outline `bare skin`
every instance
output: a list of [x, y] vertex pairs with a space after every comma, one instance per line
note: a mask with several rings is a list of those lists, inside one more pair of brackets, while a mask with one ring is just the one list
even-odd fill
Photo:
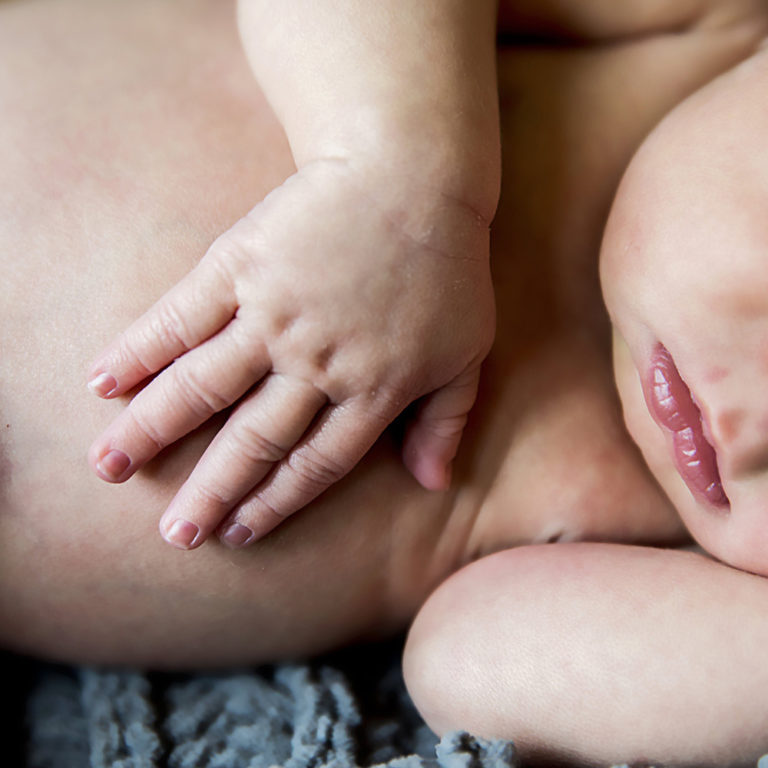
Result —
[[[643, 127], [598, 160], [614, 169], [587, 199], [575, 193], [575, 177], [552, 176], [541, 194], [549, 209], [532, 200], [524, 187], [540, 176], [537, 158], [549, 158], [564, 116], [581, 111], [540, 86], [559, 82], [548, 57], [503, 61], [504, 92], [543, 110], [552, 132], [540, 134], [514, 102], [505, 102], [505, 129], [521, 151], [511, 163], [520, 185], [510, 188], [494, 254], [500, 329], [449, 492], [424, 492], [401, 468], [397, 432], [386, 434], [363, 465], [278, 533], [248, 552], [233, 553], [212, 542], [191, 555], [170, 550], [155, 535], [157, 519], [208, 443], [216, 424], [167, 451], [119, 489], [92, 477], [83, 458], [91, 437], [120, 411], [123, 402], [99, 403], [81, 384], [90, 360], [103, 344], [189, 270], [219, 232], [293, 171], [285, 141], [237, 51], [233, 17], [220, 2], [194, 4], [180, 19], [172, 5], [118, 6], [74, 2], [64, 10], [41, 2], [4, 5], [1, 48], [9, 64], [2, 74], [3, 145], [17, 148], [3, 155], [4, 174], [18, 181], [3, 188], [2, 247], [15, 255], [2, 286], [3, 501], [0, 612], [4, 644], [54, 658], [173, 666], [246, 662], [311, 652], [404, 626], [430, 591], [452, 571], [483, 554], [528, 542], [562, 538], [653, 542], [680, 540], [682, 527], [650, 478], [624, 429], [612, 384], [606, 320], [596, 306], [597, 277], [571, 259], [566, 236], [541, 249], [554, 217], [579, 198], [590, 221], [600, 222], [619, 172]], [[577, 235], [578, 254], [589, 256], [597, 228], [587, 239]], [[179, 22], [184, 24], [172, 51], [165, 38]], [[54, 45], [60, 65], [51, 69], [43, 52]], [[561, 274], [560, 293], [549, 283]]]
[[[17, 182], [1, 188], [0, 246], [14, 258], [0, 289], [3, 514], [0, 518], [0, 627], [5, 645], [55, 658], [171, 667], [255, 662], [315, 651], [404, 626], [434, 587], [467, 562], [512, 546], [463, 570], [427, 603], [414, 628], [405, 667], [418, 702], [435, 728], [458, 726], [515, 737], [531, 755], [551, 743], [578, 761], [643, 749], [634, 740], [639, 717], [667, 700], [669, 689], [655, 688], [617, 724], [611, 741], [582, 727], [591, 713], [605, 711], [603, 662], [612, 648], [618, 665], [607, 679], [688, 680], [671, 713], [702, 698], [698, 668], [665, 652], [685, 640], [685, 659], [732, 665], [706, 690], [718, 703], [705, 723], [742, 723], [739, 701], [761, 704], [753, 650], [764, 646], [765, 582], [692, 555], [605, 545], [519, 546], [533, 542], [575, 539], [646, 543], [681, 542], [687, 535], [625, 431], [611, 371], [609, 323], [600, 307], [596, 256], [604, 221], [622, 170], [647, 130], [686, 94], [745, 55], [754, 43], [754, 24], [710, 24], [709, 10], [690, 19], [691, 33], [573, 49], [524, 48], [503, 53], [500, 66], [507, 180], [492, 254], [499, 329], [457, 462], [451, 492], [424, 492], [401, 466], [396, 432], [387, 433], [353, 474], [284, 527], [248, 551], [232, 552], [211, 541], [192, 554], [170, 550], [155, 537], [156, 520], [211, 439], [215, 425], [163, 453], [121, 488], [105, 486], [90, 474], [84, 459], [90, 437], [119, 412], [121, 403], [96, 403], [81, 386], [89, 361], [103, 344], [189, 270], [219, 232], [292, 171], [285, 141], [236, 50], [235, 33], [225, 2], [185, 3], [184, 15], [169, 5], [38, 2], [0, 5], [0, 49], [10, 65], [0, 71], [1, 126], [3, 175]], [[535, 700], [572, 660], [572, 644], [553, 639], [552, 621], [564, 637], [578, 630], [593, 709], [563, 705], [558, 720], [546, 697]], [[513, 701], [476, 684], [455, 698], [447, 695], [482, 648], [499, 651], [489, 672], [526, 698], [527, 722]], [[530, 630], [530, 651], [511, 654], [509, 617], [517, 610]], [[669, 734], [667, 754], [681, 762], [693, 754], [694, 727]], [[743, 758], [756, 750], [756, 723], [746, 723]], [[724, 754], [736, 731], [732, 728], [703, 758]], [[665, 639], [655, 656], [646, 643], [661, 627]], [[724, 625], [746, 627], [735, 646]], [[536, 678], [514, 678], [523, 658]], [[718, 622], [723, 629], [709, 643], [707, 630]], [[588, 39], [610, 38], [601, 25]], [[536, 668], [544, 644], [549, 662]], [[562, 574], [580, 574], [564, 585]]]
[[216, 239], [196, 267], [98, 355], [88, 374], [93, 392], [111, 398], [147, 384], [90, 447], [89, 460], [102, 480], [124, 482], [160, 451], [223, 410], [227, 419], [160, 521], [160, 532], [171, 545], [195, 549], [216, 530], [225, 544], [236, 548], [256, 541], [351, 470], [391, 422], [414, 400], [402, 453], [405, 465], [428, 490], [448, 488], [451, 464], [477, 390], [481, 364], [493, 341], [494, 307], [489, 261], [489, 226], [498, 202], [500, 161], [495, 71], [495, 0], [427, 1], [327, 0], [323, 2], [244, 0], [238, 4], [239, 32], [256, 80], [285, 132], [297, 170]]
[[674, 110], [645, 144], [627, 173], [607, 232], [603, 272], [606, 298], [617, 328], [617, 375], [631, 430], [653, 470], [700, 544], [714, 555], [739, 568], [768, 575], [768, 535], [765, 529], [768, 410], [765, 405], [766, 345], [765, 255], [767, 244], [764, 221], [768, 159], [763, 146], [768, 125], [768, 102], [764, 97], [768, 76], [768, 56], [764, 49], [702, 90]]
[[768, 707], [768, 676], [761, 662], [768, 637], [768, 581], [693, 553], [621, 545], [571, 543], [506, 550], [472, 564], [444, 583], [424, 606], [413, 627], [404, 661], [409, 688], [427, 722], [439, 733], [461, 726], [485, 736], [512, 738], [529, 764], [578, 766], [622, 763], [673, 766], [753, 766], [768, 749], [765, 724]]
[[[764, 572], [766, 560], [759, 491], [761, 444], [756, 438], [761, 414], [756, 325], [743, 325], [745, 309], [757, 320], [765, 252], [755, 234], [764, 230], [760, 175], [764, 126], [761, 40], [768, 29], [765, 10], [750, 4], [726, 3], [708, 6], [686, 34], [644, 36], [608, 50], [559, 52], [564, 70], [573, 76], [575, 60], [614, 61], [603, 72], [604, 84], [619, 70], [625, 90], [614, 94], [615, 102], [638, 107], [634, 120], [665, 113], [691, 87], [751, 56], [749, 64], [698, 93], [657, 130], [638, 155], [620, 192], [606, 238], [603, 278], [609, 305], [633, 353], [617, 341], [615, 364], [627, 422], [660, 481], [704, 547], [733, 564]], [[768, 581], [693, 553], [600, 544], [562, 544], [548, 547], [521, 547], [474, 562], [443, 584], [425, 604], [412, 626], [404, 662], [409, 688], [423, 715], [438, 733], [461, 726], [485, 735], [513, 738], [527, 759], [539, 764], [598, 765], [619, 762], [704, 766], [751, 765], [768, 750], [766, 676], [759, 661], [768, 638]], [[709, 383], [695, 393], [717, 439], [737, 405], [743, 427], [730, 445], [716, 439], [725, 489], [735, 489], [730, 518], [697, 500], [683, 481], [671, 455], [669, 433], [655, 424], [642, 390], [654, 344], [660, 340], [694, 371], [713, 367], [711, 349], [716, 349], [730, 376], [692, 376], [692, 381]], [[630, 70], [638, 79], [637, 91], [629, 86]], [[741, 459], [742, 476], [731, 474]], [[619, 115], [611, 127], [621, 133]], [[744, 456], [752, 457], [749, 477]]]

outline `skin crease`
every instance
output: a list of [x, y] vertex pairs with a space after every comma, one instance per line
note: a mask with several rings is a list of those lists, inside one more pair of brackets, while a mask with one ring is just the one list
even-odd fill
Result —
[[[612, 381], [609, 326], [598, 304], [595, 252], [618, 177], [643, 135], [675, 102], [742, 56], [752, 42], [752, 25], [576, 50], [523, 49], [504, 53], [500, 65], [507, 179], [493, 254], [500, 331], [486, 369], [449, 494], [428, 494], [405, 475], [393, 431], [347, 480], [254, 549], [233, 554], [211, 542], [195, 553], [174, 552], [155, 538], [156, 517], [198, 457], [214, 430], [203, 430], [160, 457], [119, 490], [90, 477], [83, 456], [91, 433], [115, 414], [120, 405], [97, 403], [78, 384], [100, 344], [186, 272], [224, 225], [242, 215], [242, 206], [292, 172], [285, 142], [239, 59], [225, 3], [186, 3], [181, 16], [173, 5], [33, 2], [2, 5], [0, 49], [11, 66], [0, 70], [3, 145], [17, 148], [0, 161], [18, 184], [1, 187], [0, 243], [6, 253], [23, 253], [3, 280], [0, 316], [2, 439], [0, 545], [0, 628], [4, 645], [59, 659], [174, 667], [255, 662], [311, 652], [404, 626], [433, 588], [466, 562], [507, 547], [559, 538], [642, 542], [681, 541], [684, 531], [626, 435]], [[513, 658], [495, 598], [517, 596], [534, 644], [527, 660], [540, 675], [521, 690], [532, 699], [552, 683], [534, 663], [545, 645], [555, 671], [569, 663], [568, 629], [579, 630], [588, 692], [599, 690], [605, 651], [611, 649], [628, 677], [688, 681], [673, 709], [704, 699], [694, 659], [731, 662], [705, 692], [725, 707], [708, 714], [725, 735], [702, 759], [723, 755], [747, 700], [760, 716], [759, 682], [752, 661], [766, 639], [761, 622], [765, 582], [692, 555], [560, 543], [546, 549], [521, 548], [476, 562], [428, 601], [410, 641], [405, 672], [423, 710], [436, 726], [502, 713], [510, 733], [524, 725], [502, 699], [444, 696], [458, 674], [438, 651], [465, 629], [463, 665], [480, 647], [501, 649], [494, 675], [521, 667], [522, 649]], [[627, 755], [628, 721], [636, 738], [638, 717], [618, 721], [612, 745], [583, 728], [580, 705], [560, 708], [567, 721], [526, 721], [523, 743], [532, 754], [557, 735], [563, 750]], [[690, 755], [702, 731], [684, 730], [669, 735], [670, 755]], [[687, 654], [681, 659], [646, 651], [660, 625], [664, 652], [685, 638]], [[670, 593], [670, 584], [680, 584], [676, 597], [651, 613], [664, 624], [645, 624], [641, 611]], [[731, 634], [707, 640], [710, 625], [743, 627], [735, 650]], [[644, 706], [657, 708], [668, 691], [651, 688]], [[756, 729], [747, 721], [744, 752], [754, 749]], [[55, 47], [61, 66], [51, 69], [42, 53]], [[434, 715], [439, 699], [458, 708]], [[592, 713], [614, 706], [599, 695]], [[72, 36], [59, 35], [65, 18], [74, 25]], [[49, 271], [53, 253], [68, 269]], [[456, 610], [466, 610], [467, 623], [451, 622]], [[40, 306], [55, 322], [39, 324]], [[166, 44], [171, 28], [180, 48]], [[628, 623], [616, 626], [617, 609]]]

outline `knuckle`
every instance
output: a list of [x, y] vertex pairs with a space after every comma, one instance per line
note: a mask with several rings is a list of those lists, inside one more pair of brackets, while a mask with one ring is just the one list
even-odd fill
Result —
[[264, 360], [270, 359], [269, 349], [262, 336], [245, 322], [234, 322], [228, 328], [231, 339], [236, 347], [238, 358], [238, 364], [243, 367], [251, 381], [255, 383], [261, 379], [265, 373]]
[[248, 511], [252, 514], [257, 513], [260, 518], [268, 517], [274, 519], [278, 524], [291, 515], [290, 511], [283, 511], [271, 504], [265, 501], [262, 496], [256, 496], [251, 500]]
[[234, 432], [233, 437], [235, 443], [238, 447], [239, 453], [252, 461], [264, 461], [275, 463], [285, 457], [287, 449], [266, 437], [255, 427], [246, 423], [241, 423]]
[[455, 438], [461, 434], [467, 422], [467, 415], [462, 415], [436, 419], [432, 420], [428, 425], [429, 429], [435, 436], [445, 439], [451, 439]]
[[141, 351], [141, 345], [133, 338], [127, 336], [123, 338], [121, 346], [121, 357], [127, 362], [130, 367], [139, 369], [143, 378], [152, 374], [156, 369]]
[[214, 487], [209, 483], [197, 485], [192, 494], [195, 500], [195, 504], [208, 509], [212, 508], [218, 511], [227, 510], [233, 501], [223, 489]]
[[233, 264], [237, 264], [246, 254], [243, 248], [239, 248], [234, 244], [230, 231], [221, 235], [214, 241], [205, 257], [206, 266], [221, 283], [233, 292], [235, 287], [231, 268]]
[[334, 359], [337, 354], [337, 348], [335, 344], [327, 342], [319, 345], [311, 352], [310, 359], [311, 365], [318, 375], [325, 374], [332, 368]]
[[144, 413], [135, 409], [129, 410], [134, 426], [146, 440], [154, 446], [157, 451], [161, 450], [167, 446], [169, 442], [160, 430], [147, 419]]
[[214, 391], [200, 381], [196, 374], [190, 370], [177, 365], [171, 368], [174, 379], [174, 389], [175, 395], [181, 398], [189, 411], [202, 420], [206, 420], [211, 416], [227, 407], [230, 403], [225, 397]]
[[294, 452], [290, 457], [288, 462], [291, 469], [300, 480], [301, 484], [310, 490], [322, 490], [339, 481], [347, 473], [347, 467], [309, 446], [307, 446], [299, 452]]
[[221, 235], [214, 241], [205, 257], [209, 267], [217, 272], [219, 278], [232, 292], [236, 292], [236, 285], [238, 276], [260, 277], [260, 260], [254, 256], [264, 251], [265, 239], [260, 227], [253, 221], [254, 211], [251, 211], [226, 232]]
[[183, 316], [176, 305], [171, 301], [166, 301], [160, 305], [151, 325], [151, 332], [154, 338], [159, 339], [165, 348], [169, 347], [186, 350], [191, 348], [191, 335]]
[[268, 323], [268, 332], [271, 338], [275, 339], [281, 336], [290, 334], [291, 330], [295, 327], [299, 319], [296, 313], [283, 310], [274, 313], [269, 316]]
[[370, 397], [372, 401], [367, 409], [368, 418], [374, 418], [388, 423], [410, 403], [414, 400], [414, 395], [407, 386], [389, 385], [370, 388]]

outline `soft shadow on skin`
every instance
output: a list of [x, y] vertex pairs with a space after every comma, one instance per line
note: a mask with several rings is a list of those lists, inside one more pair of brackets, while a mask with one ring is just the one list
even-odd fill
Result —
[[0, 408], [0, 510], [4, 506], [3, 501], [5, 497], [5, 490], [12, 474], [12, 461], [10, 457], [10, 444], [9, 437], [12, 433], [12, 424], [2, 419], [3, 408]]
[[[511, 470], [532, 457], [530, 452], [512, 457], [541, 419], [550, 421], [547, 434], [561, 435], [560, 447], [552, 456], [551, 473], [568, 470], [564, 476], [583, 486], [584, 476], [576, 467], [585, 457], [571, 455], [566, 443], [575, 439], [567, 427], [554, 425], [552, 413], [579, 420], [566, 404], [588, 395], [604, 426], [600, 440], [612, 443], [628, 464], [643, 467], [642, 457], [625, 430], [611, 370], [610, 325], [602, 303], [598, 275], [598, 258], [602, 229], [623, 169], [635, 147], [657, 115], [635, 125], [619, 137], [601, 135], [600, 124], [611, 124], [612, 107], [603, 90], [584, 87], [585, 75], [605, 68], [619, 52], [613, 48], [598, 49], [531, 46], [523, 50], [501, 51], [499, 58], [499, 85], [504, 143], [501, 204], [492, 228], [492, 271], [497, 293], [497, 342], [484, 366], [477, 403], [471, 413], [464, 439], [481, 450], [461, 453], [454, 477], [460, 482], [472, 482], [474, 477], [497, 488], [498, 506], [515, 515], [520, 480], [508, 480]], [[578, 523], [571, 532], [567, 521], [556, 531], [540, 532], [541, 540], [580, 535]], [[595, 116], [586, 127], [574, 119], [574, 103], [582, 104], [580, 109]], [[537, 497], [536, 504], [568, 504], [567, 500]], [[494, 548], [521, 544], [519, 540], [499, 540]], [[588, 520], [586, 536], [599, 536]]]

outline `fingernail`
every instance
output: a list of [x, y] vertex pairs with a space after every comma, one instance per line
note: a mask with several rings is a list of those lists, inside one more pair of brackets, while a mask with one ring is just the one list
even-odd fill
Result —
[[184, 519], [177, 519], [166, 533], [164, 537], [170, 544], [183, 549], [187, 549], [191, 547], [199, 534], [199, 527], [196, 525]]
[[101, 397], [108, 397], [117, 387], [117, 382], [114, 377], [106, 373], [101, 373], [88, 382], [88, 389], [93, 393]]
[[103, 456], [96, 466], [97, 470], [107, 479], [113, 481], [117, 481], [125, 472], [129, 467], [131, 463], [130, 459], [126, 454], [121, 451], [113, 449]]
[[233, 547], [241, 547], [249, 543], [254, 536], [253, 531], [247, 527], [237, 523], [233, 523], [226, 528], [220, 535], [221, 541], [228, 546]]

